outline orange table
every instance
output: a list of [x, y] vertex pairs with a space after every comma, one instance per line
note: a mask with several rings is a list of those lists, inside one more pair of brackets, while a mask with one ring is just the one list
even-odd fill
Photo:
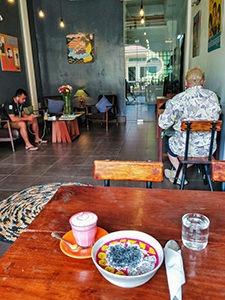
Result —
[[70, 143], [76, 138], [80, 135], [80, 133], [77, 119], [85, 113], [80, 113], [76, 115], [75, 114], [74, 119], [62, 119], [58, 118], [57, 120], [52, 120], [52, 143]]
[[[224, 274], [225, 264], [225, 221], [224, 192], [167, 190], [136, 188], [131, 188], [80, 186], [62, 186], [40, 213], [3, 256], [0, 261], [0, 281], [1, 299], [14, 300], [60, 299], [106, 300], [112, 299], [121, 300], [134, 300], [141, 299], [162, 300], [169, 299], [169, 293], [164, 263], [152, 279], [145, 284], [139, 287], [128, 289], [118, 287], [111, 284], [103, 278], [96, 268], [91, 259], [77, 259], [66, 256], [59, 248], [59, 241], [51, 237], [51, 232], [55, 231], [62, 236], [70, 230], [69, 219], [73, 213], [87, 210], [92, 211], [98, 215], [98, 226], [110, 232], [121, 230], [137, 230], [145, 232], [155, 237], [163, 247], [168, 240], [173, 239], [177, 241], [181, 247], [185, 273], [186, 282], [183, 286], [183, 300], [201, 300], [224, 299], [225, 295], [225, 278]], [[181, 240], [181, 217], [188, 212], [199, 212], [208, 216], [210, 220], [210, 228], [209, 243], [206, 249], [199, 251], [192, 251], [183, 246]]]
[[73, 139], [74, 139], [80, 135], [79, 130], [77, 119], [73, 119], [75, 120], [65, 121], [53, 121], [52, 124], [52, 143], [71, 143]]

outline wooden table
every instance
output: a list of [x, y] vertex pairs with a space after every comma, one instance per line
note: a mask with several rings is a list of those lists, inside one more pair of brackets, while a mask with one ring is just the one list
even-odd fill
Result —
[[[69, 217], [74, 213], [86, 210], [92, 211], [99, 216], [98, 225], [110, 232], [123, 229], [138, 230], [151, 234], [164, 246], [167, 241], [171, 239], [177, 240], [181, 247], [184, 264], [186, 283], [183, 287], [183, 300], [200, 300], [225, 299], [225, 212], [224, 208], [225, 200], [225, 194], [221, 192], [166, 190], [131, 188], [66, 186], [68, 187], [61, 187], [51, 200], [31, 224], [21, 235], [0, 260], [0, 281], [1, 299], [13, 300], [28, 299], [61, 299], [108, 300], [113, 299], [134, 300], [141, 299], [162, 300], [169, 299], [169, 294], [164, 263], [150, 281], [139, 287], [131, 289], [120, 288], [111, 284], [103, 278], [94, 265], [91, 259], [82, 260], [70, 258], [62, 253], [59, 247], [59, 241], [51, 237], [50, 233], [54, 231], [62, 235], [70, 230]], [[206, 215], [210, 218], [210, 234], [208, 247], [201, 251], [192, 251], [181, 245], [181, 218], [185, 213], [197, 211]]]
[[76, 138], [80, 135], [78, 123], [78, 118], [84, 114], [82, 112], [74, 116], [75, 117], [74, 119], [62, 120], [58, 119], [56, 120], [52, 120], [52, 143], [70, 143]]

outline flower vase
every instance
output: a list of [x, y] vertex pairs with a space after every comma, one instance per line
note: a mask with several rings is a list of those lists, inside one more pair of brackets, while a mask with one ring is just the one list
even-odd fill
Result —
[[71, 105], [70, 96], [69, 94], [67, 95], [62, 95], [64, 102], [64, 114], [71, 114]]

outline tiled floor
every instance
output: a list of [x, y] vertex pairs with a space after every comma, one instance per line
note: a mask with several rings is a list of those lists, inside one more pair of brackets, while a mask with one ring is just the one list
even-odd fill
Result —
[[155, 121], [155, 115], [156, 117], [155, 110], [155, 105], [148, 105], [140, 101], [136, 101], [131, 104], [126, 106], [127, 116], [127, 120], [130, 121], [142, 120], [147, 122], [151, 121]]
[[[93, 180], [93, 160], [99, 159], [138, 160], [157, 160], [157, 146], [155, 136], [155, 121], [148, 122], [138, 125], [136, 121], [129, 121], [125, 124], [120, 124], [117, 128], [116, 124], [110, 125], [108, 134], [103, 126], [96, 124], [91, 127], [89, 132], [86, 130], [85, 126], [81, 126], [81, 135], [72, 144], [51, 144], [51, 136], [48, 136], [49, 142], [47, 145], [41, 145], [39, 151], [33, 152], [29, 152], [25, 151], [23, 141], [17, 141], [15, 145], [16, 153], [12, 153], [10, 143], [0, 143], [0, 200], [4, 199], [13, 193], [24, 189], [30, 186], [55, 182], [75, 182], [88, 183], [94, 185], [103, 185], [102, 181]], [[201, 177], [197, 172], [195, 167], [188, 169], [188, 179], [190, 183], [184, 189], [189, 189], [208, 190], [208, 186], [203, 185]], [[163, 183], [153, 183], [153, 188], [172, 189], [179, 189], [179, 186], [174, 185], [164, 178]], [[133, 182], [111, 182], [112, 187], [117, 185], [145, 187], [145, 183]], [[7, 245], [0, 243], [0, 255], [6, 250]], [[170, 166], [167, 158], [164, 159], [164, 167]]]

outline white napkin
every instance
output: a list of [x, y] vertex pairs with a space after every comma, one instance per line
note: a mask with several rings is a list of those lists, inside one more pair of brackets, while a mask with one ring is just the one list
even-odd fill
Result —
[[180, 248], [176, 241], [172, 240], [171, 240], [166, 243], [164, 250], [165, 258], [165, 263], [167, 276], [168, 286], [169, 286], [170, 298], [172, 300], [182, 300], [182, 286], [185, 282], [185, 278], [183, 266], [183, 262]]

